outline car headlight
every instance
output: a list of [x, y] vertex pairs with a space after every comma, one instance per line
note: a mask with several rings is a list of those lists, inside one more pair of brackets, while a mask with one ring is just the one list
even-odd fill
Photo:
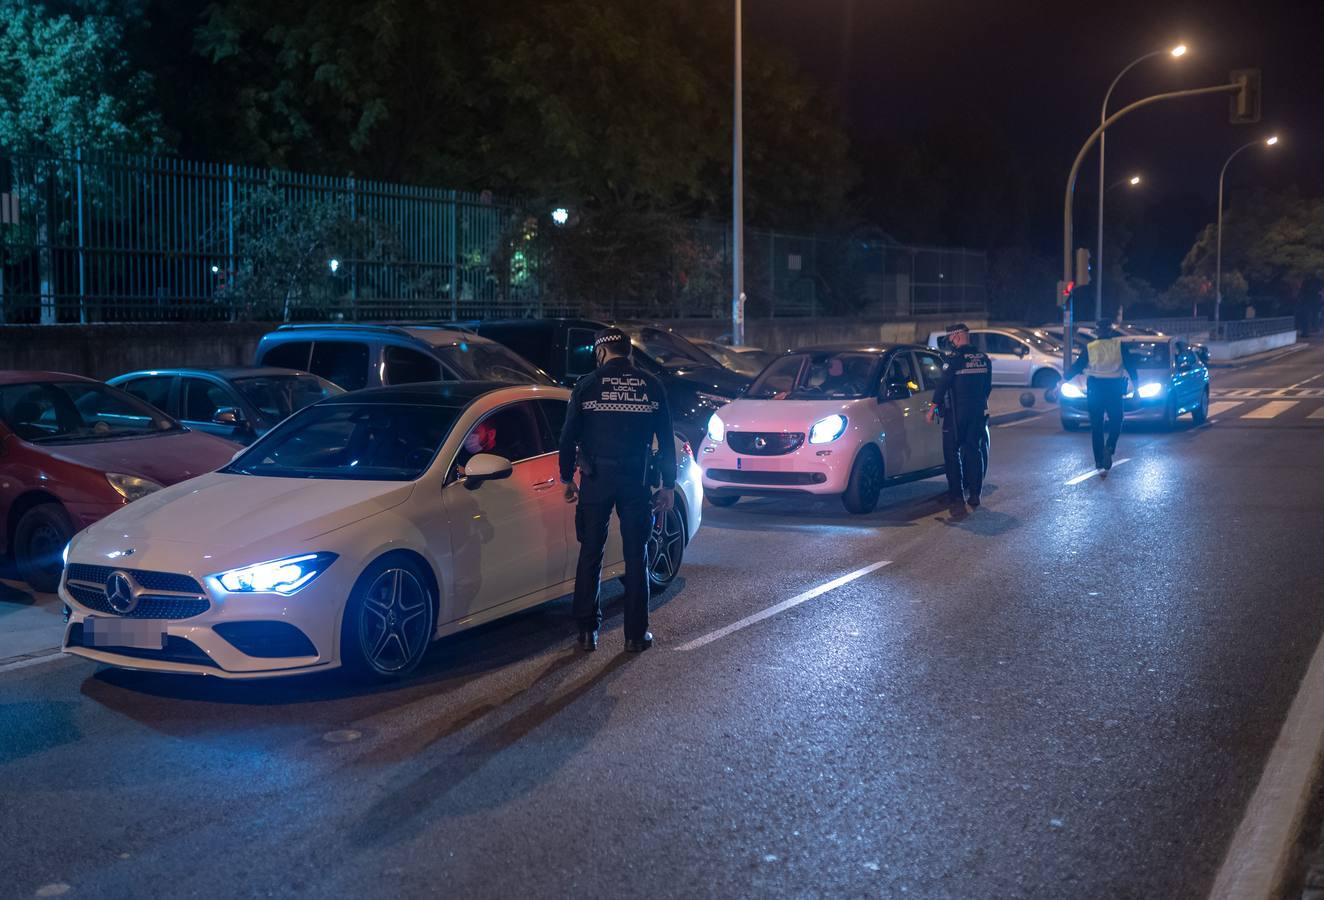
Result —
[[695, 395], [697, 401], [701, 404], [715, 408], [719, 408], [730, 402], [731, 398], [725, 396], [699, 391], [697, 391]]
[[110, 486], [129, 503], [162, 489], [162, 485], [148, 479], [132, 475], [116, 473], [107, 473], [105, 476]]
[[1085, 397], [1085, 391], [1072, 382], [1066, 382], [1061, 385], [1060, 392], [1063, 397], [1073, 399], [1080, 399]]
[[234, 593], [247, 593], [256, 592], [289, 595], [303, 588], [324, 571], [335, 561], [338, 555], [331, 553], [314, 553], [260, 563], [219, 573], [213, 576], [225, 590]]
[[844, 432], [848, 423], [847, 416], [837, 414], [821, 419], [810, 428], [809, 443], [814, 444], [820, 444], [829, 443], [839, 438]]
[[724, 423], [718, 414], [714, 413], [709, 420], [707, 428], [708, 438], [715, 443], [721, 443], [724, 441], [726, 428]]
[[1157, 382], [1152, 382], [1141, 385], [1138, 389], [1139, 396], [1146, 399], [1158, 396], [1162, 391], [1162, 385]]

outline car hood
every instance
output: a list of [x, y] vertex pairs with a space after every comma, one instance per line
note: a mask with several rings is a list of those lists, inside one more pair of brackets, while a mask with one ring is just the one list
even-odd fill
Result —
[[849, 400], [762, 400], [738, 399], [723, 407], [718, 413], [727, 430], [755, 432], [807, 432], [815, 422], [833, 414], [844, 414], [849, 419], [864, 409], [876, 407], [878, 402], [872, 398]]
[[728, 398], [734, 398], [751, 383], [752, 379], [723, 368], [706, 366], [695, 366], [666, 369], [666, 376], [669, 381], [674, 381], [696, 390]]
[[133, 475], [150, 479], [166, 487], [214, 470], [227, 464], [237, 449], [236, 445], [200, 432], [184, 431], [180, 432], [72, 444], [34, 445], [39, 451], [59, 460], [99, 471]]
[[278, 478], [211, 473], [150, 495], [132, 503], [102, 520], [80, 536], [79, 544], [109, 542], [121, 550], [126, 543], [139, 551], [154, 543], [193, 544], [219, 549], [256, 545], [278, 546], [308, 540], [397, 506], [409, 497], [414, 487], [412, 482], [354, 481]]

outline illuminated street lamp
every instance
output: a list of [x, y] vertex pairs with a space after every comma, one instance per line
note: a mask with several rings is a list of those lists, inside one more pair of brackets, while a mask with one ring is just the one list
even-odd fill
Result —
[[1280, 139], [1275, 135], [1266, 139], [1249, 142], [1235, 150], [1226, 160], [1220, 173], [1218, 192], [1216, 239], [1216, 275], [1214, 320], [1215, 326], [1220, 321], [1222, 296], [1221, 291], [1221, 258], [1224, 180], [1228, 166], [1234, 158], [1244, 151], [1252, 147], [1261, 145], [1271, 147], [1277, 144]]
[[[1102, 319], [1103, 243], [1103, 233], [1104, 209], [1103, 196], [1105, 192], [1105, 146], [1106, 132], [1099, 136], [1099, 171], [1098, 176], [1099, 194], [1096, 251], [1094, 257], [1094, 267], [1097, 273], [1094, 277], [1096, 303], [1095, 320]], [[1180, 58], [1186, 55], [1188, 49], [1185, 44], [1180, 44], [1170, 49], [1155, 51], [1138, 58], [1122, 69], [1113, 81], [1104, 97], [1100, 121], [1102, 125], [1108, 119], [1108, 104], [1113, 91], [1124, 75], [1137, 65], [1149, 59], [1166, 55], [1172, 58]]]

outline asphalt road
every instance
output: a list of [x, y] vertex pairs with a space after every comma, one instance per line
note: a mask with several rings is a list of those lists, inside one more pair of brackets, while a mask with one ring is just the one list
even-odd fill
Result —
[[[1318, 561], [1324, 524], [1324, 413], [1324, 389], [1317, 399], [1299, 394], [1239, 400], [1203, 428], [1127, 430], [1110, 478], [1090, 477], [1089, 435], [1063, 433], [1051, 411], [995, 429], [986, 505], [964, 516], [936, 503], [937, 480], [890, 487], [874, 515], [851, 518], [834, 502], [750, 500], [724, 511], [709, 507], [678, 584], [654, 602], [655, 649], [626, 657], [615, 606], [598, 654], [577, 654], [565, 601], [441, 642], [408, 684], [364, 691], [333, 677], [241, 685], [117, 672], [66, 657], [0, 673], [0, 894], [16, 896], [640, 896], [1201, 897], [1210, 887], [1324, 628]], [[1324, 346], [1215, 376], [1216, 390], [1323, 390]], [[840, 586], [734, 630], [722, 631], [832, 580], [886, 561]], [[1246, 414], [1288, 399], [1272, 416]]]

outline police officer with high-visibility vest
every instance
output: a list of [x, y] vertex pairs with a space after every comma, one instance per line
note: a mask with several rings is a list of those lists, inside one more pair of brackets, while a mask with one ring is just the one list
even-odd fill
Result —
[[[648, 630], [649, 588], [645, 548], [655, 512], [665, 514], [673, 505], [677, 469], [674, 432], [662, 382], [631, 364], [631, 340], [620, 329], [608, 328], [596, 334], [594, 345], [598, 368], [578, 381], [570, 400], [559, 446], [560, 474], [567, 502], [577, 502], [576, 523], [580, 546], [572, 611], [579, 624], [578, 646], [584, 651], [596, 651], [602, 615], [599, 593], [601, 567], [613, 508], [619, 520], [625, 563], [624, 634], [626, 652], [641, 652], [652, 646], [653, 636]], [[654, 441], [658, 446], [656, 470], [653, 466]], [[578, 467], [580, 479], [577, 486], [573, 476]], [[655, 495], [652, 490], [655, 478], [660, 486]]]
[[[1100, 321], [1097, 326], [1095, 340], [1090, 341], [1064, 376], [1066, 382], [1083, 372], [1087, 375], [1087, 401], [1092, 433], [1093, 452], [1096, 468], [1103, 477], [1111, 469], [1122, 427], [1128, 375], [1132, 385], [1139, 385], [1139, 380], [1134, 363], [1128, 358], [1122, 338], [1110, 322]], [[1107, 420], [1105, 435], [1105, 416]]]

